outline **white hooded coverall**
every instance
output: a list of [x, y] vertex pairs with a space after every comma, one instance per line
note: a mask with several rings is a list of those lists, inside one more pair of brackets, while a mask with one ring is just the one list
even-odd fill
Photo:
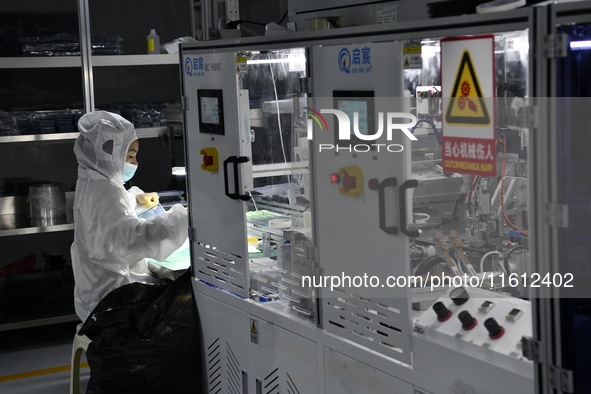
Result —
[[146, 258], [164, 260], [184, 243], [188, 235], [187, 220], [187, 210], [181, 205], [175, 205], [168, 211], [145, 220], [137, 217], [135, 211], [136, 202], [134, 196], [126, 191], [123, 185], [124, 164], [129, 147], [137, 137], [133, 125], [121, 116], [103, 111], [96, 111], [81, 116], [78, 125], [80, 134], [75, 143], [74, 150], [79, 164], [74, 203], [74, 242], [71, 248], [72, 263], [75, 280], [75, 311], [83, 323], [102, 298], [116, 288], [133, 282], [160, 283], [159, 279], [155, 278], [149, 273]]

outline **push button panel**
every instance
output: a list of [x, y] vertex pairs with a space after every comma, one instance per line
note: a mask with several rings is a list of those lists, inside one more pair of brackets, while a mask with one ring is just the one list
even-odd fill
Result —
[[[450, 289], [415, 321], [415, 335], [423, 337], [438, 343], [458, 347], [458, 351], [468, 343], [476, 348], [475, 352], [481, 352], [484, 357], [491, 352], [499, 353], [515, 359], [530, 363], [522, 354], [521, 341], [522, 337], [532, 337], [532, 319], [530, 302], [482, 289], [466, 287], [457, 287]], [[456, 315], [458, 318], [449, 318]]]

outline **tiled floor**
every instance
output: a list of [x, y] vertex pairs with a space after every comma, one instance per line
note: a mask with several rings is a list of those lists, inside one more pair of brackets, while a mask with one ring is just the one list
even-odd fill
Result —
[[[70, 370], [72, 343], [77, 323], [73, 322], [47, 326], [0, 332], [0, 393], [7, 394], [31, 394], [35, 393], [52, 394], [65, 394], [69, 393]], [[80, 389], [84, 393], [89, 377], [89, 367], [80, 369]], [[80, 362], [86, 362], [84, 353]], [[55, 371], [65, 370], [61, 372]]]

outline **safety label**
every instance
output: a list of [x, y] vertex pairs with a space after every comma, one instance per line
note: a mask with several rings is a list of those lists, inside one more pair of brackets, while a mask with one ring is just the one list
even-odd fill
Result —
[[416, 46], [412, 47], [403, 47], [403, 65], [405, 69], [422, 68], [421, 46]]
[[483, 96], [479, 81], [471, 59], [470, 53], [467, 49], [463, 54], [453, 87], [445, 116], [446, 124], [469, 125], [489, 125], [491, 120], [487, 106]]
[[258, 344], [258, 324], [257, 320], [251, 319], [250, 320], [250, 339], [252, 343], [257, 344]]
[[485, 36], [450, 38], [441, 40], [442, 109], [442, 162], [444, 171], [496, 177], [496, 145], [494, 107], [494, 38], [491, 34]]
[[397, 21], [397, 5], [390, 6], [380, 6], [376, 7], [376, 24], [382, 24], [393, 23]]
[[246, 74], [248, 73], [247, 62], [247, 58], [245, 57], [236, 57], [236, 73], [239, 74]]

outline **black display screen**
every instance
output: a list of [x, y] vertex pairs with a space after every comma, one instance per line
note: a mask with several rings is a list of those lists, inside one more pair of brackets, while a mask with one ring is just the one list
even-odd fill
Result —
[[199, 121], [199, 128], [201, 133], [224, 135], [223, 100], [222, 90], [204, 90], [197, 90], [198, 101]]
[[350, 140], [340, 140], [338, 122], [335, 125], [335, 142], [340, 146], [344, 146], [364, 142], [355, 135], [354, 129], [355, 125], [354, 120], [354, 113], [358, 114], [357, 126], [359, 134], [366, 135], [370, 135], [376, 132], [374, 119], [375, 115], [374, 106], [374, 91], [353, 91], [337, 90], [333, 91], [334, 109], [342, 111], [348, 115], [350, 122]]

